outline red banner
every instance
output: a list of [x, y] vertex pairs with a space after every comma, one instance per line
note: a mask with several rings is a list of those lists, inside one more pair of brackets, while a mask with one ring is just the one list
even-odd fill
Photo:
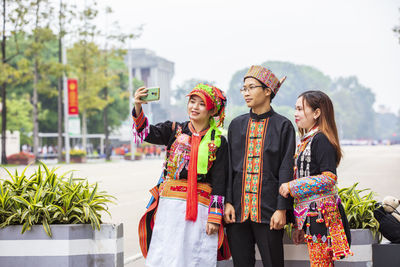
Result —
[[75, 79], [68, 79], [67, 85], [68, 89], [68, 114], [71, 115], [78, 115], [78, 91], [77, 80]]

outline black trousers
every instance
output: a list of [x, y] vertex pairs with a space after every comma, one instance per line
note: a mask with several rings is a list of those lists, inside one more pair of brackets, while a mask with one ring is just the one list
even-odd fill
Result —
[[227, 233], [230, 249], [235, 267], [250, 267], [255, 266], [255, 243], [258, 246], [264, 267], [284, 267], [283, 241], [282, 241], [284, 230], [270, 230], [269, 224], [257, 223], [248, 220], [242, 223], [227, 224]]

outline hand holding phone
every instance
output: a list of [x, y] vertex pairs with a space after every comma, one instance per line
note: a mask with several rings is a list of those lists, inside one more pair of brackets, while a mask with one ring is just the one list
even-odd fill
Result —
[[160, 99], [160, 88], [158, 87], [153, 87], [151, 88], [146, 88], [147, 92], [147, 95], [145, 96], [140, 97], [140, 101], [141, 100], [146, 102], [157, 101]]

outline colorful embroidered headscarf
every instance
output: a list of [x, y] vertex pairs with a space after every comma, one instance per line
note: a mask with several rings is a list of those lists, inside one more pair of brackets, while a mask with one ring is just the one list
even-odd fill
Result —
[[[187, 96], [197, 95], [203, 100], [206, 105], [206, 109], [209, 110], [216, 108], [216, 112], [210, 119], [209, 128], [202, 138], [198, 133], [192, 131], [191, 144], [191, 150], [188, 171], [188, 188], [187, 195], [186, 220], [196, 221], [197, 217], [197, 207], [198, 203], [197, 198], [197, 174], [207, 174], [208, 170], [209, 156], [211, 155], [209, 150], [213, 147], [219, 147], [221, 144], [221, 131], [218, 127], [223, 125], [225, 114], [225, 110], [226, 98], [224, 92], [216, 87], [204, 84], [198, 84]], [[214, 132], [214, 137], [212, 137], [212, 132]]]
[[209, 85], [200, 83], [200, 84], [196, 85], [192, 91], [187, 95], [189, 96], [196, 95], [202, 98], [202, 99], [206, 105], [207, 110], [210, 110], [216, 107], [216, 112], [213, 116], [217, 127], [222, 126], [225, 118], [225, 111], [226, 97], [224, 92], [218, 88], [214, 86]]

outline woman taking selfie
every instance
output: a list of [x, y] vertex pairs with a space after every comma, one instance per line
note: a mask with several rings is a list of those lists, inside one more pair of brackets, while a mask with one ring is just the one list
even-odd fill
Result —
[[294, 179], [290, 182], [282, 184], [280, 188], [280, 194], [285, 197], [290, 194], [294, 199], [296, 223], [293, 238], [295, 245], [306, 241], [308, 248], [311, 266], [333, 266], [335, 260], [345, 257], [351, 253], [342, 220], [347, 224], [347, 220], [342, 209], [337, 193], [336, 182], [337, 184], [336, 168], [339, 164], [342, 157], [334, 115], [334, 109], [330, 98], [324, 93], [320, 91], [306, 91], [299, 96], [296, 103], [295, 120], [299, 130], [301, 140], [295, 155], [295, 164]]
[[149, 125], [142, 109], [143, 99], [147, 94], [147, 89], [139, 88], [135, 93], [135, 106], [132, 112], [134, 120], [134, 136], [137, 141], [145, 141], [149, 143], [167, 146], [166, 160], [160, 184], [151, 190], [154, 199], [139, 224], [139, 236], [142, 252], [146, 260], [146, 266], [163, 267], [216, 266], [218, 249], [222, 246], [223, 230], [221, 224], [225, 192], [225, 181], [228, 169], [228, 153], [226, 140], [221, 134], [219, 127], [223, 125], [226, 99], [223, 92], [214, 86], [199, 84], [188, 95], [187, 112], [189, 116], [189, 121], [178, 123], [168, 121], [154, 125]]

